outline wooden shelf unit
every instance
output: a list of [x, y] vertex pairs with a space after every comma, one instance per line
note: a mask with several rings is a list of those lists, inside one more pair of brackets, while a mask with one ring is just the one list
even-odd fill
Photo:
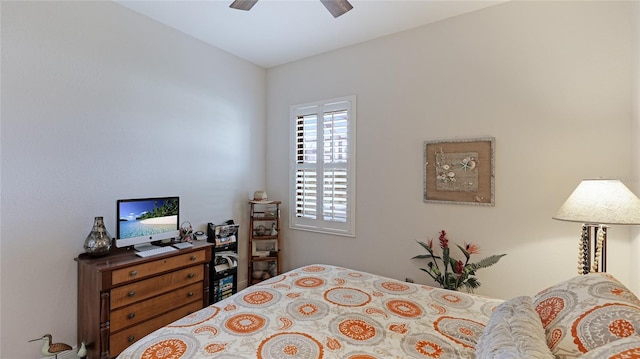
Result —
[[280, 201], [271, 201], [261, 202], [249, 201], [250, 209], [249, 223], [248, 266], [248, 285], [253, 285], [281, 273], [281, 269], [280, 212]]

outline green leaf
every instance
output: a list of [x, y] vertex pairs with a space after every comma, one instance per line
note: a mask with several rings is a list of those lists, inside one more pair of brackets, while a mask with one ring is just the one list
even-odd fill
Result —
[[434, 266], [432, 267], [431, 268], [433, 273], [437, 275], [437, 276], [441, 276], [442, 274], [438, 268], [439, 267]]
[[448, 247], [443, 249], [443, 254], [442, 259], [443, 257], [443, 263], [445, 267], [445, 272], [447, 272], [447, 267], [450, 263], [449, 249]]
[[457, 280], [455, 276], [448, 276], [446, 282], [446, 289], [457, 289], [458, 287], [458, 285]]
[[426, 243], [419, 241], [416, 242], [418, 243], [426, 250], [431, 254], [433, 254], [433, 251]]
[[458, 244], [456, 244], [457, 246], [464, 255], [465, 256], [468, 261], [469, 259], [471, 254], [463, 247]]
[[493, 255], [489, 257], [485, 258], [478, 262], [469, 264], [472, 270], [475, 270], [488, 267], [498, 262], [502, 257], [506, 255], [507, 254], [501, 254], [499, 255]]
[[469, 277], [467, 281], [464, 284], [465, 287], [471, 292], [473, 292], [473, 290], [480, 287], [481, 283], [474, 277]]
[[411, 258], [412, 259], [426, 259], [424, 258], [442, 259], [438, 256], [437, 256], [430, 254], [425, 254], [421, 255], [417, 255]]

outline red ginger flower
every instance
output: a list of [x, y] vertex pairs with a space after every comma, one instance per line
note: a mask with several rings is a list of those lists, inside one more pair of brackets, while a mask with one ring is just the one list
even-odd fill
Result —
[[440, 243], [440, 247], [443, 249], [448, 248], [448, 240], [446, 237], [446, 232], [443, 230], [441, 230], [439, 238]]
[[464, 267], [464, 263], [460, 260], [459, 259], [456, 263], [454, 270], [456, 274], [461, 275], [463, 272]]

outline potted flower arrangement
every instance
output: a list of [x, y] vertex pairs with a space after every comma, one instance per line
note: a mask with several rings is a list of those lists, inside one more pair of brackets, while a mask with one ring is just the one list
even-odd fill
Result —
[[[507, 254], [492, 255], [474, 263], [470, 263], [471, 255], [479, 253], [479, 248], [476, 244], [465, 243], [464, 246], [456, 245], [464, 256], [464, 260], [456, 260], [450, 254], [449, 240], [447, 238], [447, 234], [443, 229], [439, 236], [439, 241], [442, 252], [442, 256], [435, 255], [433, 244], [433, 239], [429, 239], [427, 243], [417, 241], [428, 253], [416, 256], [411, 259], [428, 259], [427, 268], [419, 268], [432, 278], [443, 288], [457, 291], [460, 287], [464, 287], [471, 292], [481, 284], [475, 276], [477, 270], [488, 267], [496, 263]], [[437, 261], [441, 262], [440, 266]]]

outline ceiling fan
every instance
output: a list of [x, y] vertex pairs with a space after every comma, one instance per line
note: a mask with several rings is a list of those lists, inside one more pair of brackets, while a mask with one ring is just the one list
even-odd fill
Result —
[[[320, 0], [322, 3], [333, 16], [335, 18], [339, 17], [353, 8], [353, 7], [348, 0]], [[255, 5], [258, 0], [235, 0], [230, 6], [231, 8], [248, 11]]]

